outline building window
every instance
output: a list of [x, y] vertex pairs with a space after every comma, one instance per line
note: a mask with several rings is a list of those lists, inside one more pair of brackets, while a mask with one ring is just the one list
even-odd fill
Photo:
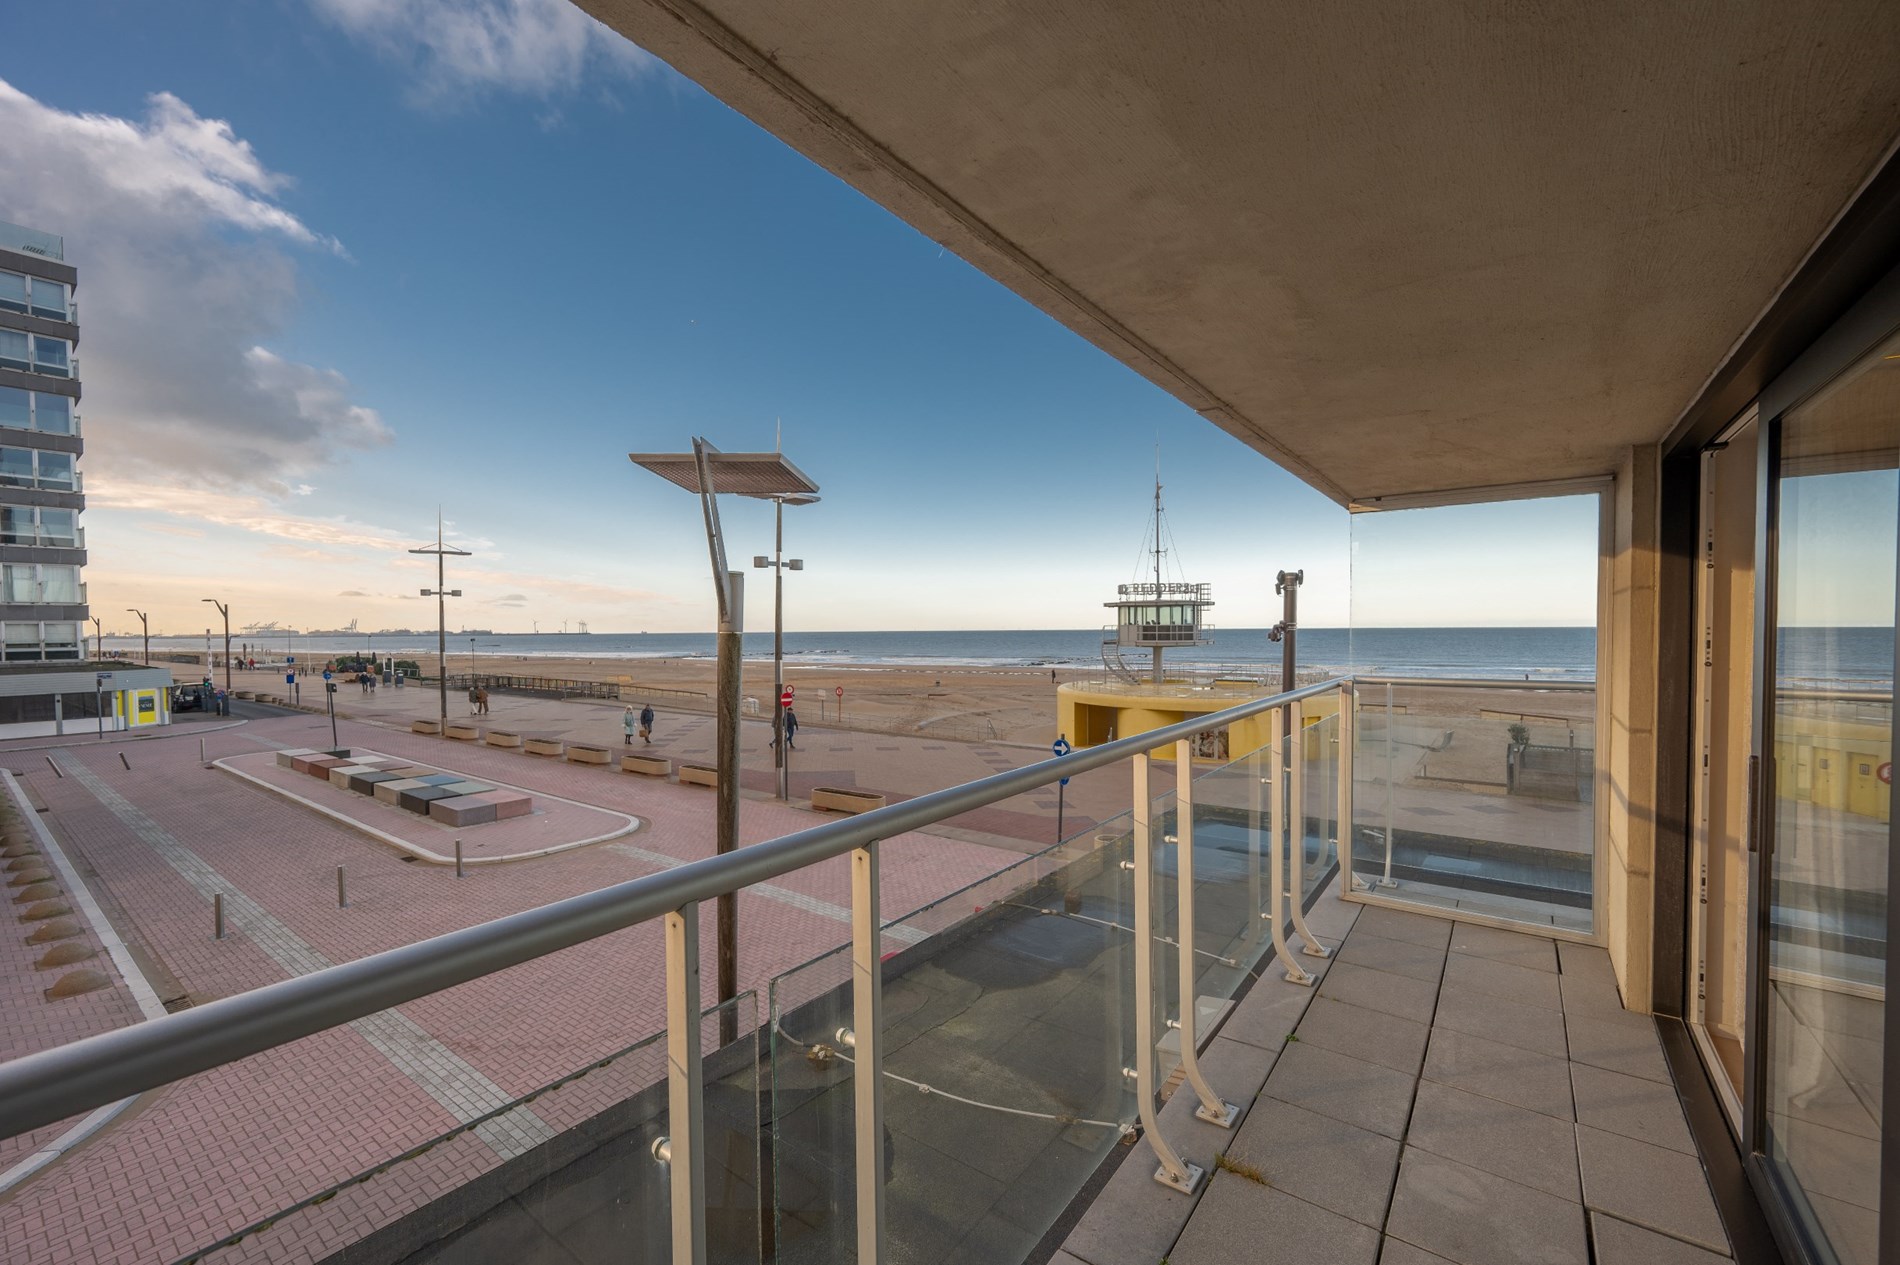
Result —
[[0, 544], [33, 546], [78, 547], [77, 511], [69, 509], [0, 505]]
[[63, 283], [42, 278], [26, 276], [8, 271], [0, 271], [0, 310], [36, 315], [50, 319], [67, 320], [70, 310], [67, 288]]
[[67, 340], [41, 335], [33, 335], [33, 371], [53, 376], [71, 377], [71, 364], [70, 345]]
[[30, 357], [29, 336], [24, 332], [7, 329], [0, 329], [0, 367], [22, 371], [30, 371], [32, 367]]
[[42, 624], [44, 632], [44, 654], [47, 659], [58, 660], [76, 660], [81, 657], [83, 638], [78, 624], [63, 622]]
[[12, 447], [0, 447], [0, 484], [21, 487], [36, 487], [54, 490], [71, 491], [78, 487], [73, 454]]
[[67, 435], [74, 433], [73, 401], [67, 396], [31, 391], [13, 387], [0, 387], [0, 427], [37, 430], [45, 433]]
[[73, 453], [37, 451], [36, 486], [61, 490], [72, 490], [76, 485]]
[[65, 547], [76, 547], [78, 543], [77, 514], [73, 509], [39, 508], [38, 512], [38, 544]]
[[7, 564], [2, 570], [5, 601], [17, 604], [33, 604], [40, 603], [74, 605], [83, 601], [83, 588], [79, 582], [79, 568], [72, 566], [45, 566], [33, 564]]

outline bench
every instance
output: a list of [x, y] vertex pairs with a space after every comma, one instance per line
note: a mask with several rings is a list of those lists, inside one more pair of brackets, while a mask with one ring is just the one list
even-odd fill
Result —
[[567, 746], [565, 758], [569, 762], [605, 766], [611, 763], [611, 753], [608, 748], [589, 744], [571, 743]]
[[528, 738], [523, 745], [525, 753], [529, 755], [548, 757], [561, 757], [564, 752], [564, 744], [562, 740], [545, 738]]
[[442, 723], [438, 720], [432, 720], [418, 719], [411, 722], [411, 731], [418, 734], [437, 735], [442, 734]]
[[449, 722], [444, 732], [446, 737], [455, 740], [473, 742], [480, 740], [481, 735], [478, 727], [472, 723], [462, 722]]
[[702, 785], [716, 788], [718, 784], [718, 770], [712, 766], [682, 763], [678, 767], [678, 782], [682, 785]]
[[672, 764], [669, 758], [630, 754], [626, 754], [620, 757], [619, 768], [623, 773], [632, 773], [650, 776], [667, 777], [672, 771]]
[[485, 741], [488, 745], [503, 748], [520, 748], [523, 744], [523, 740], [520, 734], [510, 731], [490, 729], [487, 733]]
[[860, 813], [886, 807], [888, 798], [881, 793], [841, 788], [817, 787], [811, 791], [810, 801], [812, 808], [850, 814]]

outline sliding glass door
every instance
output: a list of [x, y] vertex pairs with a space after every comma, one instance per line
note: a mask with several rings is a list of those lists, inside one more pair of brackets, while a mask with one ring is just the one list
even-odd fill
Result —
[[1895, 339], [1775, 421], [1768, 437], [1766, 645], [1760, 648], [1755, 742], [1758, 867], [1751, 901], [1756, 936], [1750, 993], [1752, 1139], [1762, 1174], [1818, 1258], [1870, 1265], [1879, 1259], [1884, 1040], [1894, 726], [1896, 532], [1900, 530], [1900, 339]]

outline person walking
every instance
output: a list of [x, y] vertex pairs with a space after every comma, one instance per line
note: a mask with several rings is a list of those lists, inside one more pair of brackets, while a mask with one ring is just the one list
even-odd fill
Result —
[[477, 691], [477, 710], [479, 715], [485, 716], [489, 714], [489, 693], [486, 687], [479, 687]]
[[788, 749], [795, 750], [795, 738], [798, 722], [795, 711], [788, 705], [784, 710], [784, 731]]
[[624, 742], [628, 746], [632, 743], [639, 720], [632, 705], [628, 705], [624, 710], [623, 719]]
[[477, 713], [478, 701], [478, 692], [477, 687], [471, 685], [468, 690], [467, 697], [470, 707], [472, 716]]
[[639, 717], [641, 737], [646, 744], [651, 745], [651, 737], [656, 719], [656, 715], [650, 703], [644, 705]]

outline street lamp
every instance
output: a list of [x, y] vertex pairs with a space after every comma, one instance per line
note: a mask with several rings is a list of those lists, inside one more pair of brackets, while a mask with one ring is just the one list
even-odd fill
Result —
[[[719, 491], [759, 498], [817, 494], [818, 487], [780, 453], [722, 453], [702, 438], [694, 438], [690, 453], [629, 453], [631, 462], [700, 497], [707, 535], [718, 612], [717, 758], [717, 853], [724, 854], [738, 849], [740, 712], [744, 573], [728, 569], [716, 498]], [[736, 892], [716, 897], [717, 991], [721, 1009], [720, 1036], [722, 1046], [737, 1039], [737, 1009], [722, 1004], [737, 996], [737, 907]]]
[[434, 546], [427, 546], [409, 550], [413, 554], [434, 554], [438, 560], [438, 583], [435, 589], [420, 589], [421, 596], [438, 596], [438, 635], [440, 718], [445, 730], [447, 721], [446, 648], [446, 596], [462, 596], [461, 590], [448, 590], [444, 588], [444, 557], [449, 556], [472, 556], [470, 551], [446, 547], [443, 543], [441, 513], [438, 513], [438, 540]]
[[227, 697], [231, 690], [230, 625], [228, 605], [212, 598], [205, 598], [200, 601], [212, 604], [220, 610], [224, 626], [224, 648], [225, 688]]
[[784, 719], [783, 628], [783, 577], [785, 570], [800, 571], [805, 566], [802, 559], [784, 559], [783, 554], [783, 508], [787, 505], [807, 505], [817, 503], [821, 498], [814, 494], [793, 493], [768, 496], [775, 503], [775, 553], [773, 558], [754, 556], [754, 568], [771, 568], [775, 570], [774, 679], [774, 748], [778, 798], [782, 801], [789, 800], [789, 743], [786, 736]]
[[143, 665], [149, 668], [149, 621], [146, 613], [133, 608], [126, 608], [129, 613], [133, 613], [139, 617], [142, 625], [144, 646]]

